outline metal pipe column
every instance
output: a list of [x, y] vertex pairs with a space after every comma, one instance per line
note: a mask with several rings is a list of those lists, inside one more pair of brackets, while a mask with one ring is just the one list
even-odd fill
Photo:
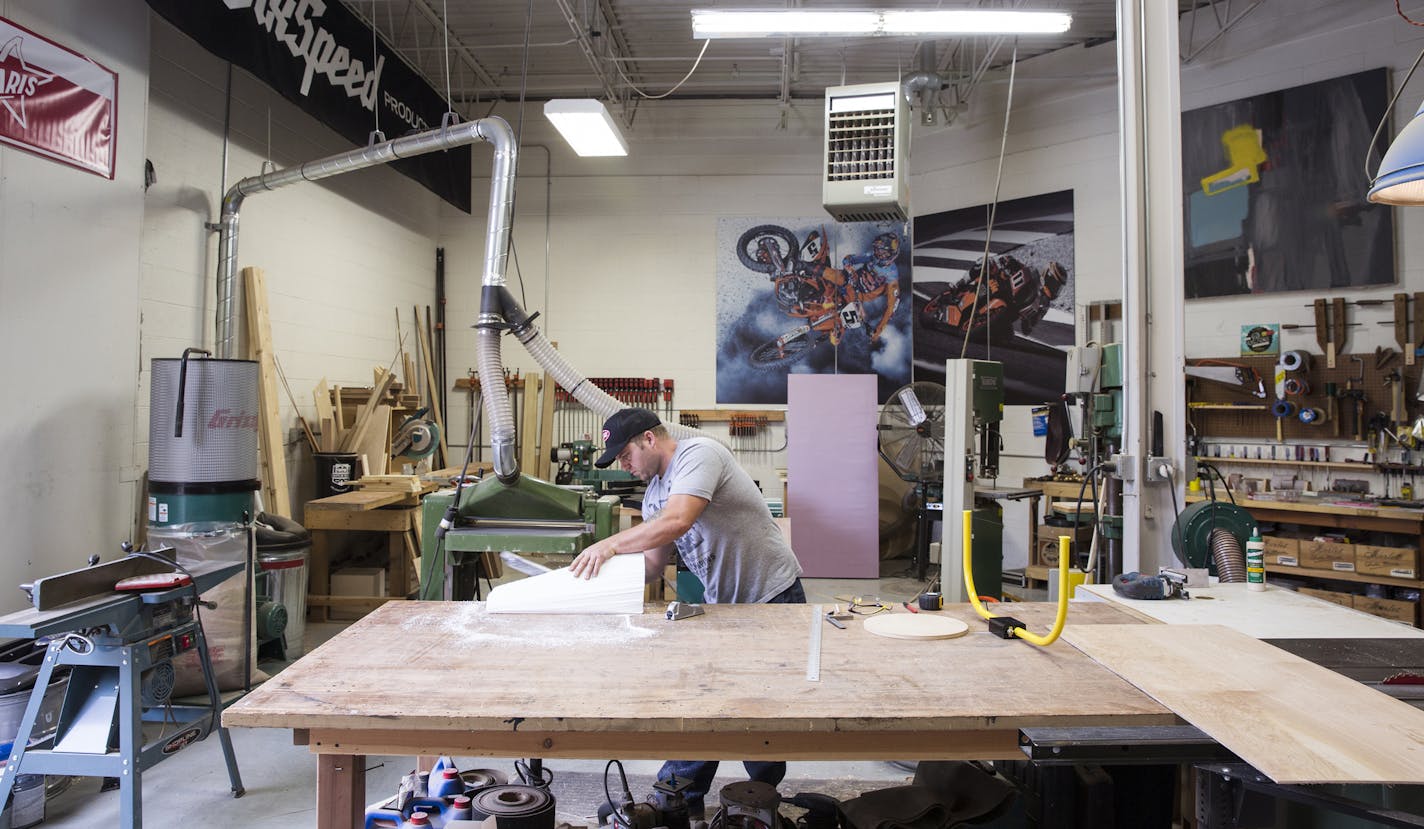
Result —
[[[1174, 520], [1171, 497], [1165, 486], [1183, 487], [1186, 462], [1183, 414], [1185, 410], [1183, 316], [1183, 266], [1178, 23], [1176, 7], [1151, 0], [1118, 0], [1118, 41], [1122, 208], [1125, 430], [1118, 475], [1123, 481], [1123, 569], [1150, 572], [1172, 561], [1170, 535]], [[1154, 410], [1164, 413], [1163, 451], [1178, 472], [1170, 484], [1149, 484], [1145, 481]]]

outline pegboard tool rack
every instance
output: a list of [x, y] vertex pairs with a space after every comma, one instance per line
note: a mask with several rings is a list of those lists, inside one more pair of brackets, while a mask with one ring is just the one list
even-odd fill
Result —
[[[1274, 380], [1277, 357], [1255, 357], [1189, 358], [1186, 364], [1230, 364], [1251, 367], [1261, 376], [1267, 396], [1263, 399], [1255, 397], [1248, 388], [1187, 376], [1188, 432], [1204, 438], [1275, 440], [1277, 420], [1268, 408], [1276, 401]], [[1405, 422], [1412, 422], [1424, 409], [1424, 403], [1415, 400], [1424, 361], [1408, 367], [1397, 349], [1338, 355], [1335, 369], [1327, 368], [1324, 356], [1311, 353], [1308, 366], [1285, 376], [1309, 383], [1309, 392], [1285, 397], [1300, 407], [1313, 407], [1329, 413], [1326, 384], [1335, 383], [1340, 394], [1346, 393], [1347, 385], [1364, 393], [1362, 413], [1366, 424], [1375, 413], [1392, 411], [1392, 391], [1385, 377], [1397, 370], [1403, 378]], [[1353, 401], [1342, 397], [1336, 399], [1335, 414], [1340, 426], [1338, 435], [1328, 417], [1309, 425], [1293, 416], [1282, 419], [1282, 441], [1324, 442], [1354, 440]], [[1238, 408], [1192, 408], [1191, 403], [1228, 405], [1241, 404]], [[1381, 366], [1380, 361], [1386, 355], [1393, 355]], [[1265, 408], [1248, 408], [1259, 404]]]

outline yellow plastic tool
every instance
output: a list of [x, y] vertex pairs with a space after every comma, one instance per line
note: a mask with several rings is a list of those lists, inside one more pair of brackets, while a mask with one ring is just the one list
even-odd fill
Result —
[[[1015, 626], [1008, 629], [1008, 634], [1040, 646], [1046, 646], [1054, 642], [1062, 632], [1066, 619], [1070, 586], [1069, 581], [1070, 537], [1060, 535], [1059, 540], [1059, 586], [1056, 615], [1053, 629], [1044, 637]], [[973, 582], [972, 565], [972, 511], [966, 510], [963, 514], [963, 565], [965, 584], [970, 601], [976, 612], [986, 620], [1000, 618], [985, 609], [980, 601]]]
[[1231, 189], [1259, 181], [1259, 165], [1267, 162], [1267, 156], [1261, 144], [1259, 131], [1251, 125], [1239, 125], [1222, 133], [1221, 140], [1230, 163], [1226, 169], [1201, 179], [1202, 191], [1210, 197]]

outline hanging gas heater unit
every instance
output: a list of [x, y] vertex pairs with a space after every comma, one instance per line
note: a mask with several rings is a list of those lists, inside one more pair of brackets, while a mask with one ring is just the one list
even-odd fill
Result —
[[826, 104], [823, 205], [837, 221], [905, 221], [908, 216], [908, 108], [897, 81], [827, 88]]

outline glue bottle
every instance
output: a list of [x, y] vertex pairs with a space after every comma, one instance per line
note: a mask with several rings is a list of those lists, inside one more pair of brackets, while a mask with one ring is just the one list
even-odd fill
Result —
[[1265, 591], [1264, 542], [1259, 533], [1259, 529], [1253, 527], [1252, 534], [1247, 542], [1245, 554], [1247, 574], [1247, 591], [1252, 592], [1260, 592]]

